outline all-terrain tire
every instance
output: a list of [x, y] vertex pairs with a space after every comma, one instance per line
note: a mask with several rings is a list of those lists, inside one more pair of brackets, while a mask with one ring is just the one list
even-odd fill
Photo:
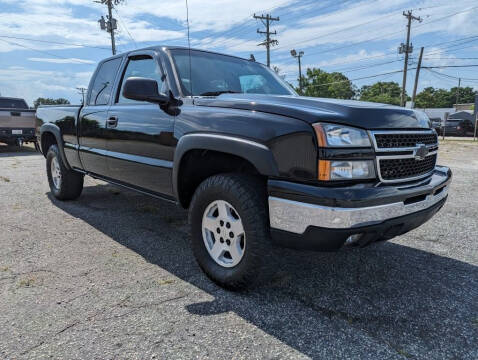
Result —
[[[48, 150], [46, 158], [46, 164], [48, 180], [52, 194], [59, 200], [72, 200], [77, 198], [80, 196], [83, 189], [84, 175], [78, 172], [66, 168], [61, 158], [58, 147], [55, 143]], [[53, 172], [52, 167], [52, 163], [57, 165], [56, 170], [60, 175], [60, 181], [54, 179], [55, 174]], [[55, 179], [59, 179], [57, 175]]]
[[[208, 277], [220, 286], [232, 290], [241, 290], [252, 286], [260, 277], [263, 269], [268, 277], [270, 273], [267, 267], [272, 245], [270, 234], [266, 190], [266, 184], [262, 179], [242, 174], [220, 174], [208, 178], [201, 183], [194, 194], [189, 211], [189, 220], [191, 228], [192, 244], [192, 250], [199, 265]], [[214, 259], [207, 247], [206, 230], [203, 226], [203, 219], [211, 205], [218, 202], [229, 204], [241, 222], [244, 234], [244, 248], [240, 262], [234, 265], [223, 266]], [[222, 225], [218, 225], [215, 241], [219, 241], [219, 230]], [[226, 220], [224, 226], [228, 225]]]

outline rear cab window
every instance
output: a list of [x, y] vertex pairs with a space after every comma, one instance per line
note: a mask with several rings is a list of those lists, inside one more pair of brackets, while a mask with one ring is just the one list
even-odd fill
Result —
[[28, 106], [24, 100], [20, 99], [0, 99], [0, 108], [15, 109], [28, 109]]
[[109, 103], [111, 95], [113, 91], [114, 81], [120, 65], [122, 60], [121, 56], [120, 58], [116, 58], [103, 62], [100, 66], [92, 83], [89, 96], [88, 105], [106, 105]]

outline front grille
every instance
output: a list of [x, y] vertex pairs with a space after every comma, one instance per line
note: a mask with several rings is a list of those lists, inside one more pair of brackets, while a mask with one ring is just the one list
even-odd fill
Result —
[[401, 180], [409, 178], [414, 178], [429, 173], [434, 169], [437, 157], [437, 153], [432, 155], [428, 156], [423, 160], [417, 160], [414, 158], [386, 159], [380, 159], [379, 161], [381, 177], [385, 180]]
[[377, 146], [377, 148], [387, 149], [394, 148], [409, 148], [417, 146], [417, 144], [423, 144], [427, 145], [438, 144], [438, 138], [436, 133], [427, 132], [425, 133], [401, 133], [379, 134], [375, 134], [375, 138]]

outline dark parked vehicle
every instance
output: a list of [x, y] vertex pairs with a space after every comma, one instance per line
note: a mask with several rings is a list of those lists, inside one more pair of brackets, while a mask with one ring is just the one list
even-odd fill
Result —
[[112, 57], [101, 62], [91, 80], [84, 106], [64, 106], [40, 107], [37, 112], [39, 124], [37, 134], [46, 162], [47, 175], [52, 193], [57, 199], [70, 200], [80, 196], [86, 175], [176, 203], [189, 209], [193, 252], [200, 266], [209, 277], [222, 286], [232, 289], [248, 287], [262, 272], [274, 244], [303, 249], [336, 250], [344, 246], [364, 246], [374, 241], [390, 239], [418, 227], [432, 217], [445, 203], [452, 174], [448, 168], [436, 165], [438, 145], [437, 135], [424, 113], [388, 105], [341, 100], [300, 97], [271, 70], [253, 61], [210, 52], [173, 47], [153, 47]]
[[6, 143], [10, 145], [16, 144], [20, 145], [24, 142], [29, 142], [36, 141], [35, 130], [35, 110], [30, 109], [24, 99], [17, 98], [5, 97], [0, 97], [0, 142]]
[[430, 118], [431, 123], [431, 127], [436, 131], [438, 135], [441, 135], [442, 121], [442, 119], [440, 118]]
[[473, 136], [474, 132], [474, 125], [475, 127], [473, 116], [472, 114], [465, 112], [458, 112], [449, 116], [445, 123], [445, 127], [444, 130], [445, 136]]

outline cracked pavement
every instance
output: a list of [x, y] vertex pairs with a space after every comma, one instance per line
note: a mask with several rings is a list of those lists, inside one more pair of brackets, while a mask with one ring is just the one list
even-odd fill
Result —
[[434, 218], [420, 228], [386, 243], [334, 253], [319, 253], [272, 249], [272, 266], [278, 270], [270, 282], [244, 293], [227, 292], [210, 282], [197, 266], [190, 250], [186, 212], [173, 205], [87, 178], [82, 196], [74, 202], [58, 202], [49, 193], [43, 157], [27, 148], [15, 153], [3, 146], [0, 150], [0, 359], [189, 359], [193, 358], [274, 359], [286, 358], [367, 359], [478, 359], [478, 144], [449, 141], [441, 145], [439, 163], [453, 168], [454, 178], [447, 204]]

